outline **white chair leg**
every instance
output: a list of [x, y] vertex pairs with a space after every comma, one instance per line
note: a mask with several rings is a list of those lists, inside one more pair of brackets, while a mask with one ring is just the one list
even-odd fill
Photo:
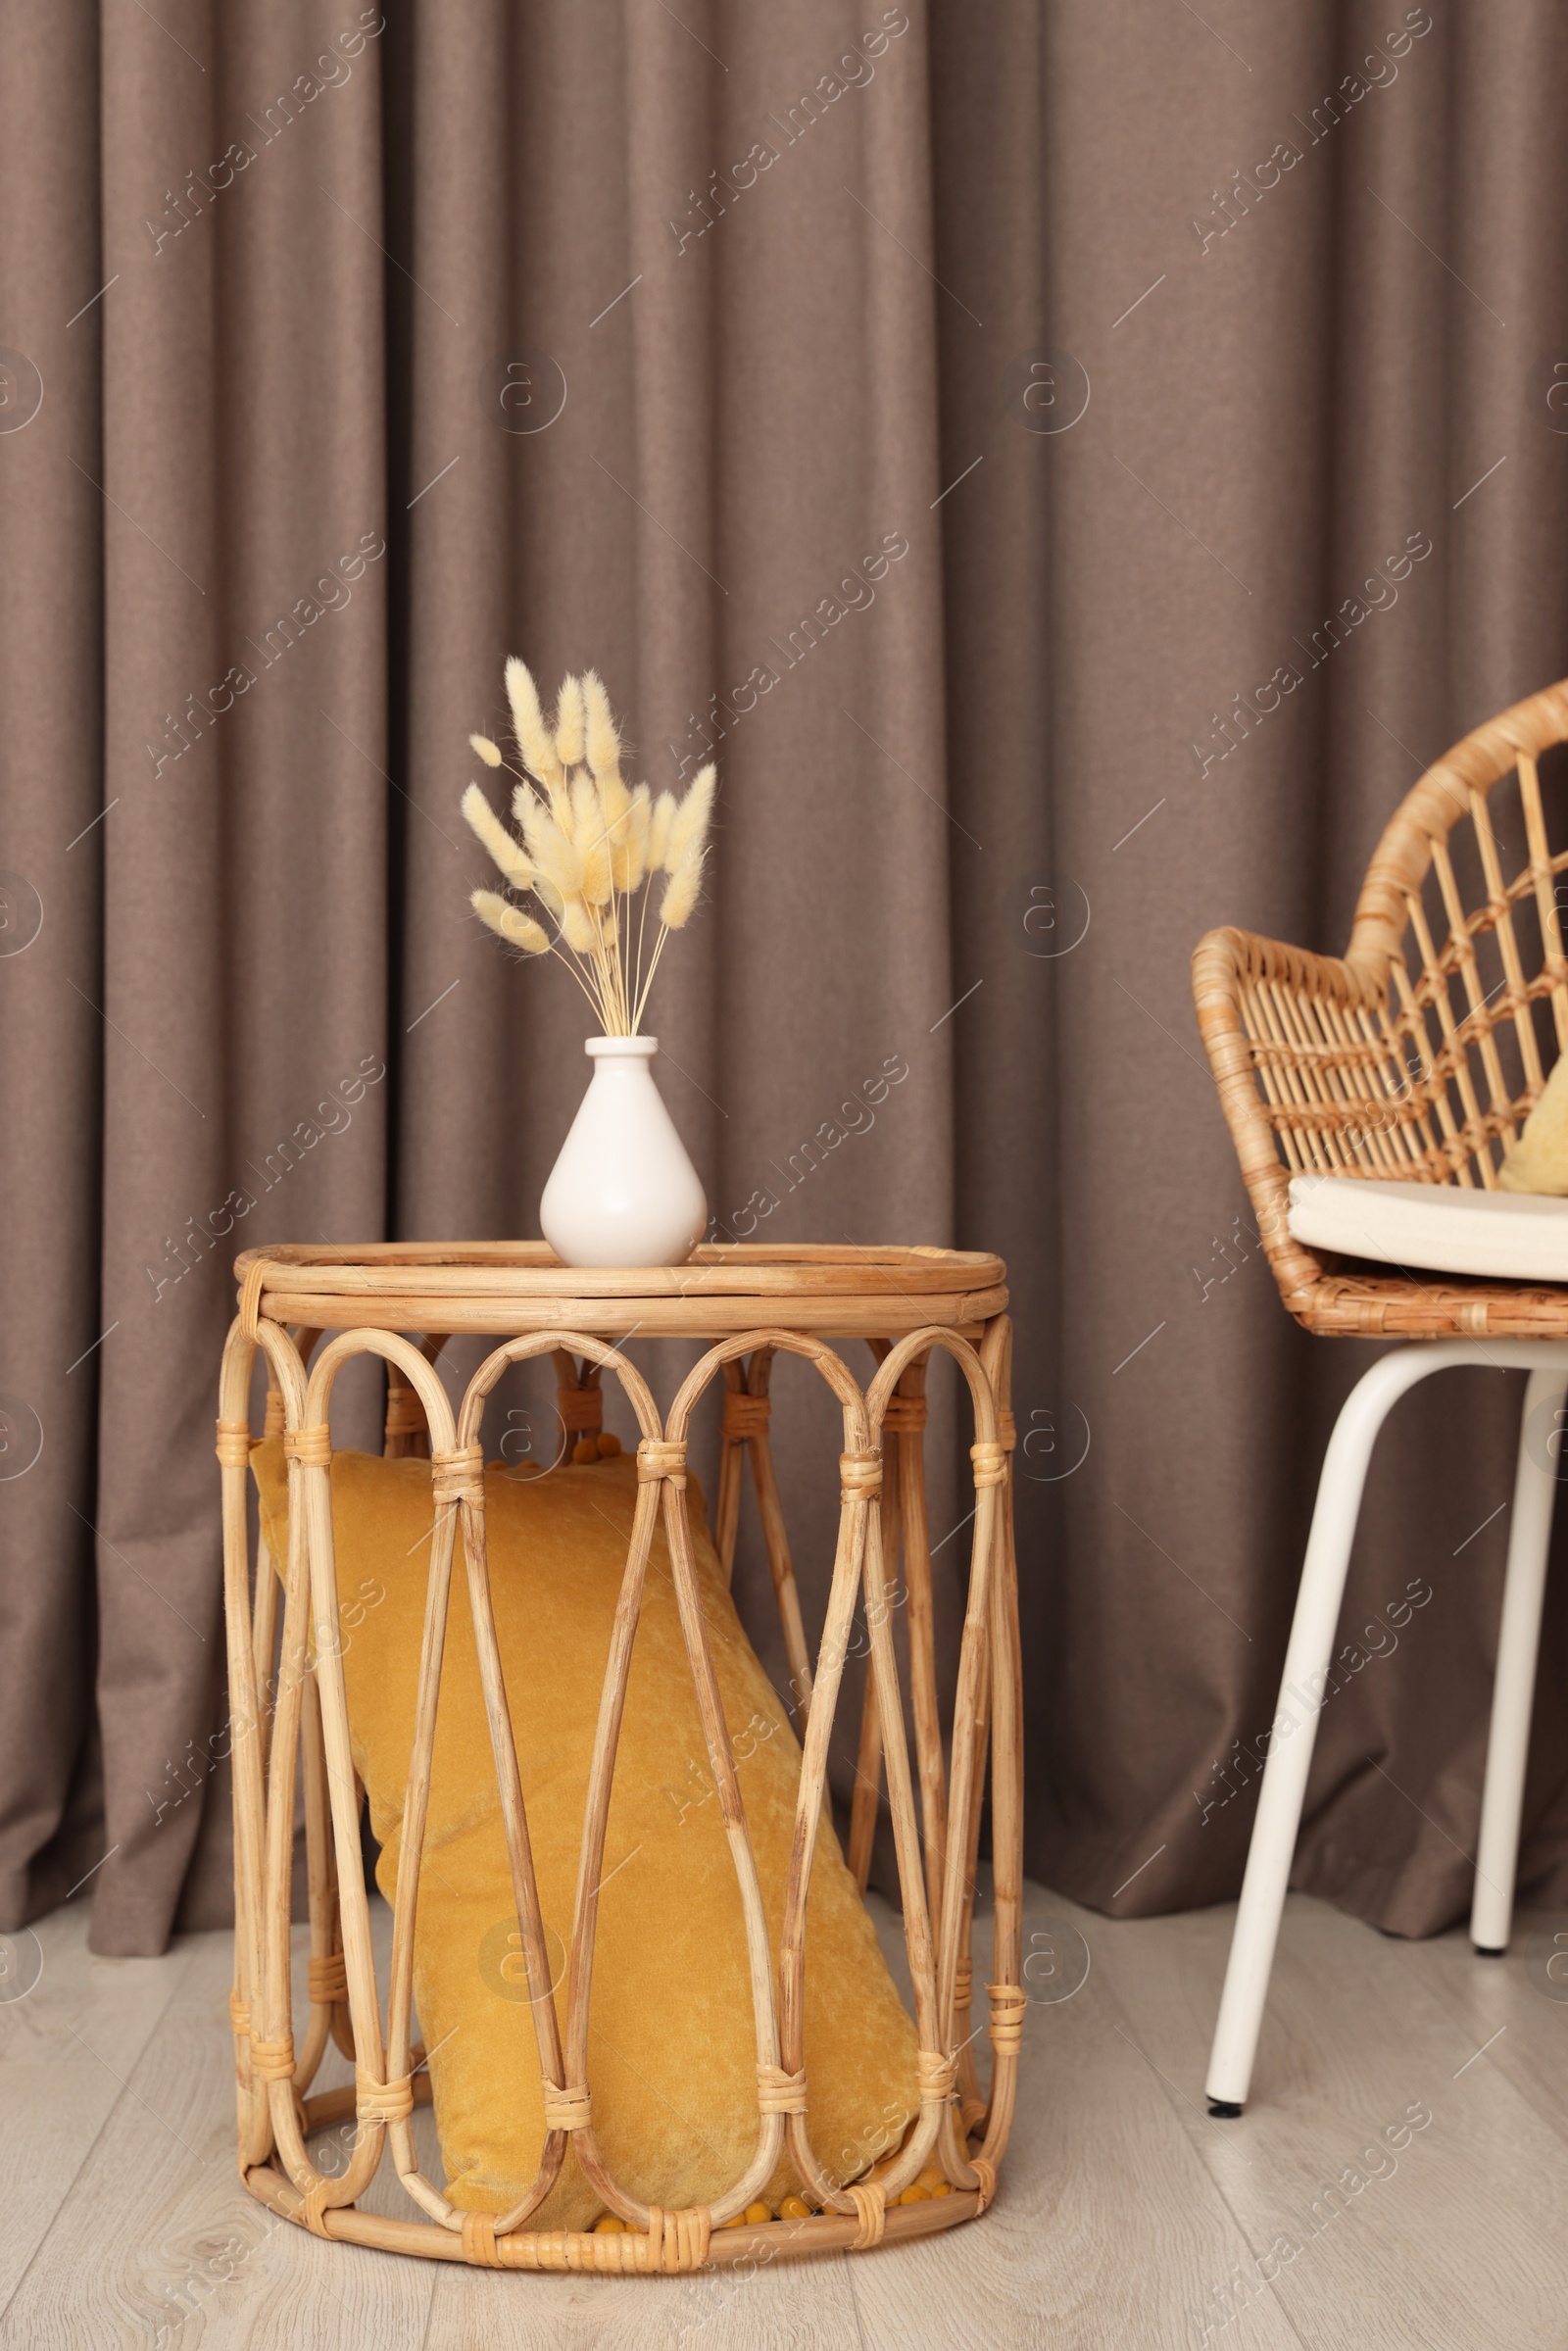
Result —
[[1471, 1931], [1473, 1944], [1481, 1955], [1501, 1956], [1509, 1939], [1527, 1755], [1562, 1422], [1552, 1416], [1563, 1407], [1568, 1386], [1560, 1369], [1537, 1369], [1528, 1381], [1521, 1428], [1483, 1799]]
[[1386, 1415], [1398, 1396], [1428, 1373], [1480, 1356], [1472, 1343], [1415, 1344], [1379, 1359], [1360, 1380], [1344, 1404], [1325, 1456], [1251, 1839], [1206, 2082], [1212, 2112], [1239, 2116], [1248, 2092], [1347, 1574], [1371, 1450]]

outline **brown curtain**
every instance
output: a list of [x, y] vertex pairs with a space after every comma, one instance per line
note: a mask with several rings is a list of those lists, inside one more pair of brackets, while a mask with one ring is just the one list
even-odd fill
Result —
[[[1003, 1251], [1014, 1286], [1033, 1872], [1123, 1914], [1214, 1900], [1236, 1890], [1317, 1465], [1336, 1405], [1370, 1350], [1311, 1344], [1289, 1325], [1262, 1263], [1189, 1007], [1189, 950], [1218, 920], [1337, 951], [1376, 833], [1423, 764], [1478, 719], [1568, 668], [1568, 285], [1567, 40], [1548, 8], [1011, 6], [455, 1], [369, 8], [178, 0], [148, 11], [12, 3], [0, 146], [0, 709], [5, 1230], [0, 1364], [0, 1917], [91, 1898], [98, 1950], [147, 1952], [229, 1902], [213, 1392], [236, 1248], [260, 1241], [523, 1234], [586, 1073], [570, 983], [497, 954], [465, 904], [483, 863], [456, 814], [470, 727], [499, 724], [502, 659], [603, 669], [657, 786], [717, 757], [723, 797], [710, 902], [661, 979], [662, 1078], [723, 1233], [959, 1243]], [[1518, 1395], [1512, 1379], [1466, 1372], [1402, 1405], [1380, 1453], [1345, 1630], [1378, 1624], [1325, 1713], [1298, 1881], [1396, 1932], [1430, 1932], [1467, 1903]], [[1548, 1628], [1521, 1876], [1540, 1898], [1568, 1887], [1561, 1611]], [[782, 1447], [804, 1490], [823, 1407], [789, 1384]], [[830, 1533], [819, 1503], [796, 1514], [802, 1580], [819, 1603]], [[339, 1441], [372, 1441], [369, 1382], [346, 1397]], [[767, 1655], [766, 1576], [752, 1554], [741, 1591]], [[848, 1133], [808, 1177], [791, 1160], [829, 1120]], [[952, 1623], [963, 1534], [938, 1554]]]

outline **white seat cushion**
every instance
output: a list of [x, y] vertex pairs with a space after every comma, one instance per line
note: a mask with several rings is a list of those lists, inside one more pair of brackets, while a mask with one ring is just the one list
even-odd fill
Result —
[[1398, 1266], [1530, 1282], [1568, 1282], [1568, 1199], [1413, 1183], [1300, 1174], [1291, 1179], [1288, 1224], [1293, 1237], [1314, 1248]]

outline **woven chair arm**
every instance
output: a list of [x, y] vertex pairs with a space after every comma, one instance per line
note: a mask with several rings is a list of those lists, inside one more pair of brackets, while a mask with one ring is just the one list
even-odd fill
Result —
[[1192, 955], [1192, 983], [1199, 1024], [1267, 1257], [1288, 1307], [1302, 1312], [1308, 1292], [1324, 1273], [1324, 1260], [1291, 1237], [1287, 1222], [1290, 1175], [1259, 1093], [1255, 1058], [1243, 1011], [1244, 994], [1274, 984], [1344, 1008], [1376, 1004], [1386, 974], [1374, 975], [1366, 966], [1321, 955], [1237, 928], [1221, 928], [1205, 934]]
[[1323, 955], [1233, 926], [1211, 931], [1200, 941], [1192, 959], [1195, 993], [1202, 1025], [1202, 988], [1218, 988], [1239, 998], [1240, 988], [1273, 982], [1339, 1005], [1377, 1007], [1388, 980], [1387, 956], [1379, 962]]

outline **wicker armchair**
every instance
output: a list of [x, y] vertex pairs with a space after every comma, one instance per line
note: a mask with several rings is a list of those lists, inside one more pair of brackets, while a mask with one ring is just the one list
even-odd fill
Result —
[[1315, 1252], [1289, 1233], [1289, 1184], [1297, 1173], [1495, 1189], [1497, 1168], [1568, 1037], [1568, 961], [1562, 936], [1568, 847], [1551, 850], [1537, 759], [1568, 736], [1568, 679], [1477, 727], [1419, 779], [1383, 834], [1363, 884], [1347, 955], [1331, 959], [1232, 928], [1209, 932], [1194, 953], [1193, 979], [1199, 1020], [1267, 1255], [1288, 1309], [1311, 1333], [1426, 1341], [1380, 1356], [1347, 1400], [1325, 1458], [1207, 2079], [1212, 2112], [1236, 2116], [1246, 2099], [1367, 1464], [1378, 1430], [1396, 1398], [1430, 1372], [1469, 1361], [1529, 1370], [1523, 1429], [1551, 1435], [1519, 1450], [1471, 1930], [1478, 1953], [1497, 1956], [1508, 1942], [1526, 1756], [1561, 1416], [1568, 1392], [1568, 1288], [1416, 1272]]

